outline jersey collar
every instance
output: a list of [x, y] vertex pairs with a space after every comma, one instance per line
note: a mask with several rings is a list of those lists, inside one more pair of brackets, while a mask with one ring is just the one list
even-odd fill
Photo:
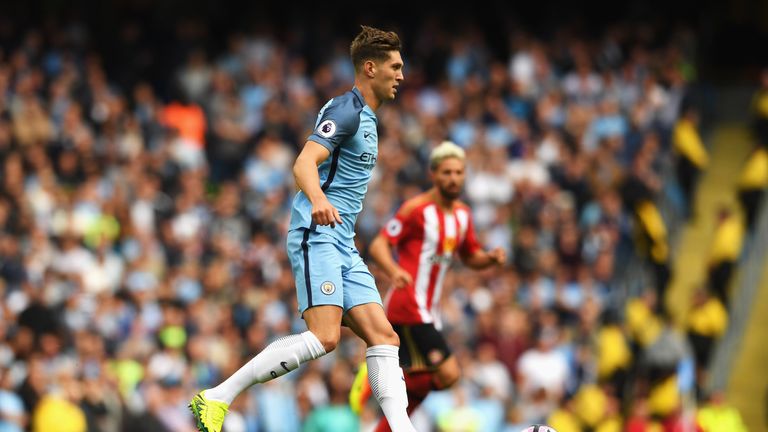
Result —
[[366, 110], [373, 116], [374, 121], [378, 122], [377, 121], [377, 117], [375, 113], [366, 102], [362, 95], [360, 91], [357, 87], [353, 87], [352, 92], [358, 99]]
[[357, 87], [353, 87], [352, 92], [359, 100], [363, 105], [363, 106], [367, 106], [367, 104], [364, 99], [360, 91]]

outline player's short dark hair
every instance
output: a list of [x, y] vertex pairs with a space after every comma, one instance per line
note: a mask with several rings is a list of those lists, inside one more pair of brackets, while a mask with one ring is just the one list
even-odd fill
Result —
[[387, 60], [391, 51], [401, 51], [401, 44], [399, 36], [394, 31], [385, 31], [368, 26], [362, 25], [362, 29], [352, 42], [350, 48], [350, 54], [355, 70], [360, 70], [364, 62], [368, 60], [381, 61]]

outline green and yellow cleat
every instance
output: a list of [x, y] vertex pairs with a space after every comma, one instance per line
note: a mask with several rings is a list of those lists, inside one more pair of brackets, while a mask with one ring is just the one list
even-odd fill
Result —
[[363, 411], [363, 408], [372, 394], [368, 378], [367, 362], [363, 362], [360, 366], [351, 388], [349, 398], [350, 407], [353, 412], [358, 415]]
[[228, 411], [228, 405], [223, 402], [207, 399], [204, 394], [203, 390], [193, 397], [189, 405], [188, 405], [196, 421], [196, 426], [200, 432], [221, 432], [225, 417]]

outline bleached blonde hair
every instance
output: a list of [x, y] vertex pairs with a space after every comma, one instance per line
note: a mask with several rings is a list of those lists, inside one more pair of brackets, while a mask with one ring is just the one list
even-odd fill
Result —
[[450, 158], [455, 158], [464, 161], [466, 156], [464, 151], [461, 147], [450, 141], [444, 141], [432, 150], [429, 160], [430, 162], [430, 169], [435, 170], [439, 165], [443, 161]]

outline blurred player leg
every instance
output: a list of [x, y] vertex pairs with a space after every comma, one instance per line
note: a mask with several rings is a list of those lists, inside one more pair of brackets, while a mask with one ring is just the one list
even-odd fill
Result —
[[[408, 398], [408, 407], [407, 411], [409, 416], [418, 408], [432, 390], [442, 390], [450, 387], [458, 380], [460, 372], [457, 360], [453, 355], [441, 363], [436, 371], [414, 371], [405, 373], [406, 383]], [[384, 418], [382, 419], [377, 426], [375, 432], [392, 432]]]
[[360, 415], [363, 410], [363, 408], [372, 394], [372, 392], [368, 378], [368, 372], [367, 363], [363, 362], [360, 365], [351, 388], [349, 398], [349, 403], [352, 410], [355, 414]]
[[360, 337], [365, 341], [368, 347], [366, 351], [366, 360], [371, 390], [379, 403], [386, 418], [393, 430], [402, 431], [415, 431], [407, 414], [407, 397], [405, 385], [405, 379], [400, 365], [398, 352], [399, 348], [399, 338], [386, 318], [382, 305], [375, 303], [368, 303], [351, 308], [345, 316], [345, 323]]

